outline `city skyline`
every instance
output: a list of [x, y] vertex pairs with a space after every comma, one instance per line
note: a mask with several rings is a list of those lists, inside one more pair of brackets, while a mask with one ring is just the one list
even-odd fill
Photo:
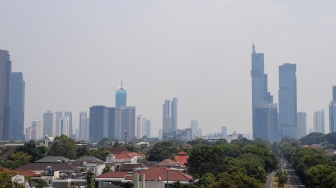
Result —
[[294, 63], [299, 67], [297, 74], [297, 93], [298, 111], [307, 112], [307, 128], [313, 128], [313, 114], [316, 109], [324, 109], [328, 121], [328, 107], [331, 97], [330, 87], [335, 85], [336, 56], [334, 52], [336, 41], [334, 34], [336, 27], [335, 2], [329, 1], [324, 4], [312, 1], [247, 1], [182, 2], [178, 1], [147, 1], [128, 3], [103, 1], [97, 4], [88, 1], [62, 2], [41, 2], [37, 3], [21, 2], [21, 6], [9, 1], [3, 2], [0, 8], [0, 24], [2, 28], [0, 39], [0, 49], [9, 50], [13, 64], [12, 72], [23, 72], [26, 84], [25, 127], [29, 127], [32, 121], [43, 118], [43, 113], [47, 111], [67, 110], [73, 113], [73, 131], [79, 126], [79, 112], [89, 111], [89, 107], [95, 104], [114, 106], [115, 102], [114, 93], [122, 78], [127, 89], [127, 105], [137, 107], [137, 114], [143, 114], [152, 121], [152, 136], [158, 136], [158, 130], [162, 128], [162, 100], [175, 95], [179, 100], [179, 128], [189, 127], [191, 119], [197, 119], [199, 128], [203, 129], [204, 134], [216, 130], [223, 125], [227, 126], [229, 134], [234, 131], [252, 134], [250, 63], [250, 45], [252, 40], [265, 55], [265, 71], [268, 75], [268, 89], [274, 96], [274, 101], [278, 101], [278, 66], [287, 62]]

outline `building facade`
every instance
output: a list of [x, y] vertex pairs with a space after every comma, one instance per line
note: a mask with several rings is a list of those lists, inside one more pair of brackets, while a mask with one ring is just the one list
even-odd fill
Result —
[[121, 80], [121, 85], [118, 89], [117, 87], [116, 94], [116, 100], [115, 98], [116, 104], [115, 106], [116, 108], [121, 107], [126, 107], [127, 94], [126, 89], [127, 88], [123, 87], [123, 84]]
[[192, 134], [192, 139], [194, 139], [198, 137], [199, 136], [198, 133], [198, 121], [196, 120], [191, 120], [191, 124]]
[[301, 139], [299, 138], [303, 137], [307, 135], [307, 128], [306, 117], [306, 113], [304, 112], [298, 112], [297, 115], [297, 139]]
[[169, 134], [170, 132], [178, 130], [178, 99], [174, 97], [172, 101], [166, 99], [163, 105], [163, 139], [165, 136], [165, 134]]
[[297, 97], [296, 74], [296, 65], [294, 64], [285, 63], [279, 67], [279, 123], [279, 128], [281, 132], [281, 137], [297, 138], [298, 131], [296, 131], [297, 127]]
[[279, 130], [277, 130], [277, 105], [273, 103], [273, 96], [268, 92], [267, 83], [267, 74], [264, 73], [264, 53], [257, 53], [254, 44], [252, 46], [252, 68], [251, 72], [252, 84], [252, 129], [254, 138], [262, 138], [268, 140], [277, 140], [277, 134], [273, 134]]
[[54, 116], [52, 112], [50, 111], [45, 112], [47, 113], [43, 113], [43, 136], [47, 136], [46, 135], [53, 137], [55, 136], [55, 132], [56, 132], [54, 124]]
[[117, 107], [115, 110], [115, 135], [115, 139], [127, 142], [131, 140], [136, 138], [135, 117], [136, 108], [134, 107], [128, 106], [130, 107]]
[[12, 66], [12, 62], [10, 60], [10, 56], [9, 52], [4, 50], [0, 50], [0, 140], [9, 140], [10, 130], [9, 131], [10, 121], [10, 86], [11, 82], [10, 82]]
[[314, 114], [314, 132], [322, 133], [325, 134], [325, 123], [324, 114], [324, 110], [320, 110], [322, 111], [315, 111]]
[[137, 132], [136, 136], [139, 140], [140, 139], [144, 136], [146, 135], [146, 123], [147, 121], [145, 116], [143, 115], [138, 115], [137, 118]]
[[13, 139], [23, 140], [25, 139], [24, 134], [24, 120], [25, 88], [25, 81], [23, 80], [23, 76], [22, 72], [12, 72], [11, 75], [11, 81], [10, 112], [10, 138]]
[[150, 138], [151, 136], [151, 121], [147, 119], [146, 120], [146, 137]]
[[332, 98], [333, 96], [332, 100], [329, 105], [329, 129], [330, 133], [336, 132], [336, 86], [333, 86], [332, 89]]
[[94, 106], [90, 107], [90, 114], [89, 133], [89, 139], [97, 141], [102, 139], [103, 138], [107, 138], [108, 136], [108, 108], [105, 106]]
[[43, 138], [44, 138], [43, 135], [43, 131], [42, 122], [39, 120], [35, 120], [32, 122], [31, 131], [31, 140], [39, 140]]
[[89, 139], [89, 118], [87, 116], [87, 112], [80, 112], [79, 127], [79, 139], [81, 140], [88, 141]]

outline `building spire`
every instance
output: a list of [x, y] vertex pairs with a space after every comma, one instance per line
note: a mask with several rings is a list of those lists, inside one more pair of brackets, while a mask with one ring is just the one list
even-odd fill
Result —
[[121, 87], [120, 85], [121, 89], [123, 87], [123, 83], [121, 78]]
[[255, 48], [255, 46], [253, 42], [252, 43], [252, 53], [256, 53]]

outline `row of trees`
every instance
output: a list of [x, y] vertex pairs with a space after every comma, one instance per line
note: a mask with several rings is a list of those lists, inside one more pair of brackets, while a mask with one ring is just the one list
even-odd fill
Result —
[[191, 174], [196, 178], [200, 179], [199, 183], [194, 186], [197, 187], [240, 187], [250, 187], [248, 188], [261, 187], [266, 180], [267, 172], [277, 169], [277, 160], [275, 156], [269, 148], [270, 147], [258, 139], [253, 142], [245, 140], [238, 140], [231, 144], [223, 142], [218, 142], [213, 145], [196, 144], [191, 150], [190, 153], [187, 166], [190, 174]]
[[[286, 138], [281, 141], [280, 144], [284, 155], [287, 160], [290, 161], [291, 165], [303, 182], [306, 185], [313, 188], [322, 187], [328, 188], [329, 187], [335, 187], [336, 183], [336, 166], [335, 168], [336, 160], [336, 156], [329, 153], [320, 148], [305, 148], [301, 147], [300, 141], [292, 139]], [[314, 134], [306, 136], [309, 137], [316, 136], [316, 132]], [[306, 138], [301, 139], [305, 140]]]

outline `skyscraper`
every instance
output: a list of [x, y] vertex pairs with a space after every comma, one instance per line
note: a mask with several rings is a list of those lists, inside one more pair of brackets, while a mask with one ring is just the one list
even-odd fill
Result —
[[79, 131], [79, 139], [81, 140], [88, 141], [89, 139], [89, 120], [87, 116], [87, 112], [80, 112], [80, 119], [79, 123], [80, 121], [79, 128], [80, 126]]
[[199, 136], [198, 133], [198, 121], [196, 120], [191, 120], [191, 124], [192, 134], [192, 139], [194, 139], [198, 137]]
[[127, 142], [135, 138], [136, 137], [135, 130], [135, 116], [136, 108], [134, 107], [128, 106], [130, 107], [119, 107], [115, 109], [115, 139], [120, 140]]
[[43, 129], [42, 124], [40, 120], [34, 120], [32, 123], [31, 135], [31, 139], [34, 140], [39, 140], [43, 138]]
[[65, 116], [69, 118], [69, 135], [68, 136], [74, 139], [75, 139], [75, 135], [73, 131], [72, 116], [72, 112], [69, 112], [65, 111]]
[[221, 128], [221, 133], [226, 139], [227, 135], [227, 127], [223, 126]]
[[325, 134], [325, 127], [324, 114], [324, 110], [320, 110], [322, 111], [315, 111], [314, 114], [314, 132], [319, 132]]
[[142, 115], [138, 115], [137, 120], [137, 138], [140, 139], [144, 136], [146, 135], [146, 117]]
[[0, 140], [7, 140], [9, 139], [10, 113], [10, 87], [11, 81], [10, 83], [11, 71], [11, 64], [9, 52], [4, 50], [0, 50]]
[[146, 122], [146, 137], [150, 138], [151, 136], [151, 121], [147, 119]]
[[264, 73], [264, 53], [256, 53], [255, 47], [253, 43], [252, 48], [252, 68], [251, 72], [252, 82], [252, 129], [254, 138], [262, 138], [268, 140], [272, 140], [276, 139], [277, 130], [274, 130], [277, 125], [277, 120], [275, 119], [275, 115], [277, 118], [277, 108], [276, 104], [273, 104], [273, 96], [268, 92], [267, 83], [267, 74]]
[[301, 139], [299, 138], [306, 136], [307, 134], [307, 130], [306, 117], [306, 113], [304, 112], [298, 112], [297, 115], [297, 139]]
[[10, 138], [16, 139], [23, 140], [25, 139], [24, 134], [24, 114], [25, 92], [25, 81], [24, 83], [22, 72], [14, 72], [10, 74], [12, 75], [11, 76], [10, 107]]
[[329, 129], [330, 133], [336, 132], [336, 86], [333, 86], [332, 91], [333, 100], [330, 102], [329, 107]]
[[123, 84], [121, 80], [121, 85], [118, 89], [117, 87], [116, 94], [116, 107], [125, 107], [126, 105], [126, 101], [127, 97], [126, 88], [123, 87]]
[[113, 107], [109, 107], [108, 110], [108, 138], [110, 138], [114, 139], [115, 137], [115, 108]]
[[163, 136], [168, 133], [172, 131], [176, 131], [178, 128], [178, 99], [174, 97], [172, 101], [166, 99], [163, 105]]
[[107, 138], [108, 136], [108, 108], [104, 106], [93, 106], [91, 107], [90, 108], [90, 114], [89, 133], [89, 139], [97, 141], [103, 138]]
[[279, 123], [279, 128], [282, 132], [282, 137], [297, 138], [297, 130], [296, 132], [297, 126], [297, 98], [296, 75], [296, 65], [294, 64], [285, 63], [279, 67]]
[[43, 136], [47, 136], [45, 135], [51, 136], [55, 136], [56, 131], [54, 125], [54, 120], [53, 116], [54, 117], [52, 112], [51, 111], [47, 111], [47, 112], [43, 114]]

